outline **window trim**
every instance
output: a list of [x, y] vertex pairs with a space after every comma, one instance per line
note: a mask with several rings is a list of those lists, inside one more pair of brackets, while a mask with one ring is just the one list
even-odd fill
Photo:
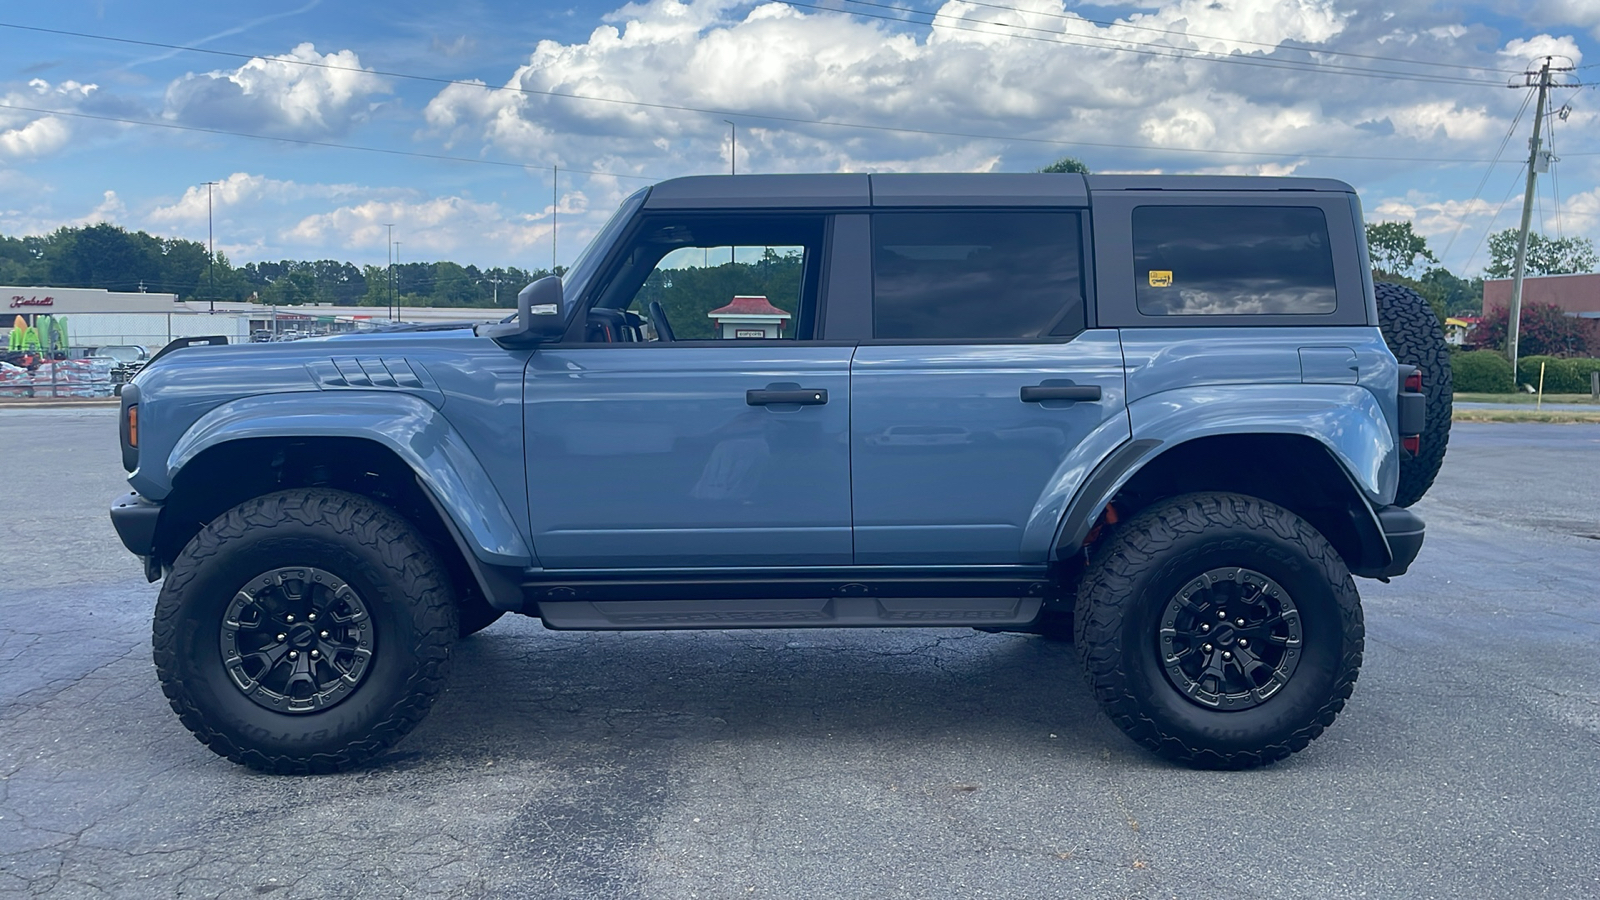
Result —
[[[1094, 194], [1092, 199], [1099, 239], [1093, 244], [1097, 268], [1097, 311], [1099, 327], [1179, 329], [1229, 327], [1302, 327], [1365, 326], [1371, 324], [1360, 265], [1356, 226], [1351, 217], [1350, 195], [1343, 192], [1298, 190], [1248, 192], [1128, 190]], [[1137, 207], [1176, 206], [1314, 207], [1321, 211], [1326, 219], [1335, 280], [1335, 309], [1329, 313], [1289, 314], [1148, 315], [1140, 312], [1137, 305], [1131, 212]]]
[[[1085, 332], [1097, 327], [1094, 297], [1095, 286], [1091, 231], [1091, 216], [1089, 207], [1056, 205], [1044, 206], [956, 206], [912, 206], [876, 207], [870, 212], [867, 236], [861, 251], [865, 255], [866, 280], [862, 292], [865, 309], [864, 331], [856, 339], [861, 346], [954, 346], [1068, 344]], [[904, 216], [943, 213], [1010, 213], [1026, 215], [1072, 213], [1078, 217], [1079, 277], [1084, 327], [1070, 336], [1043, 335], [1031, 338], [879, 338], [874, 335], [875, 319], [875, 220], [882, 215]]]

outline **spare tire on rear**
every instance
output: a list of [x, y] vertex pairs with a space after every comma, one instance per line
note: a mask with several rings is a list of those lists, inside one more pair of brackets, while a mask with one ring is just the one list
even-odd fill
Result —
[[1380, 328], [1387, 344], [1399, 363], [1417, 367], [1421, 372], [1426, 403], [1426, 422], [1416, 457], [1402, 456], [1395, 504], [1406, 508], [1421, 499], [1433, 484], [1446, 453], [1451, 425], [1453, 388], [1449, 352], [1439, 320], [1426, 300], [1415, 291], [1401, 285], [1380, 282], [1375, 285]]

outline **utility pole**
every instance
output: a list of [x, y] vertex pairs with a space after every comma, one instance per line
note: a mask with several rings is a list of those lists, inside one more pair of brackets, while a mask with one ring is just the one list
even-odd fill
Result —
[[[396, 241], [393, 245], [394, 250], [393, 255], [393, 264], [396, 268], [400, 266], [400, 253], [399, 248], [402, 242]], [[399, 308], [403, 307], [403, 294], [397, 294], [395, 300], [395, 317], [397, 318]]]
[[393, 276], [393, 246], [392, 235], [393, 223], [384, 223], [389, 232], [386, 241], [387, 267], [386, 272], [386, 313], [391, 325], [394, 319], [393, 296], [394, 281]]
[[1546, 55], [1538, 71], [1524, 71], [1521, 84], [1508, 85], [1514, 89], [1536, 86], [1538, 90], [1527, 168], [1525, 193], [1514, 265], [1512, 292], [1508, 314], [1506, 349], [1515, 381], [1518, 356], [1519, 328], [1530, 226], [1538, 173], [1549, 170], [1550, 156], [1548, 152], [1542, 151], [1541, 132], [1549, 91], [1553, 87], [1575, 87], [1575, 84], [1554, 85], [1552, 81], [1552, 72], [1571, 72], [1574, 67], [1569, 59], [1564, 67], [1553, 65], [1555, 57]]
[[730, 125], [730, 175], [736, 175], [736, 158], [737, 154], [736, 127], [735, 123], [729, 120], [723, 120], [725, 123]]
[[214, 262], [215, 257], [214, 246], [213, 212], [212, 201], [212, 187], [220, 183], [212, 181], [204, 182], [208, 190], [208, 292], [210, 303], [210, 312], [214, 314], [215, 310]]
[[553, 195], [552, 206], [552, 264], [551, 273], [555, 274], [556, 265], [557, 238], [559, 203], [559, 166], [552, 166], [553, 173], [552, 186]]

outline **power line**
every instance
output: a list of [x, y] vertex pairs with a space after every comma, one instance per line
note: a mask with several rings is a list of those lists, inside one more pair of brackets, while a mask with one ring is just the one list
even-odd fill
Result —
[[[45, 114], [220, 135], [312, 146], [463, 163], [486, 165], [532, 170], [551, 171], [553, 166], [480, 159], [365, 146], [259, 134], [231, 130], [84, 113], [0, 103], [0, 108]], [[627, 175], [609, 172], [574, 170], [585, 174], [648, 181], [661, 180], [652, 176]]]
[[[1412, 65], [1451, 68], [1506, 74], [1512, 74], [1512, 70], [1496, 67], [1417, 60], [1399, 57], [1297, 46], [1292, 44], [1255, 41], [1240, 38], [1209, 35], [1174, 29], [1160, 28], [1116, 20], [1095, 19], [1082, 16], [1031, 10], [974, 0], [963, 0], [967, 5], [1058, 19], [1068, 22], [1083, 22], [1110, 28], [1121, 28], [1191, 38], [1200, 38], [1274, 49], [1289, 49], [1309, 53], [1392, 62]], [[1119, 40], [1107, 36], [1104, 40]]]
[[1463, 213], [1451, 238], [1440, 255], [1441, 259], [1447, 256], [1464, 227], [1471, 207], [1481, 194], [1507, 145], [1532, 99], [1532, 94], [1524, 94], [1524, 100], [1506, 133], [1496, 150], [1494, 159], [1486, 169], [1471, 198], [1463, 209]]
[[1527, 162], [1522, 162], [1513, 179], [1512, 186], [1493, 215], [1486, 224], [1485, 231], [1460, 271], [1467, 272], [1471, 270], [1471, 264], [1484, 243], [1490, 236], [1494, 223], [1518, 188], [1523, 173], [1527, 168]]
[[[852, 122], [831, 121], [674, 104], [593, 96], [507, 85], [493, 86], [480, 82], [343, 66], [284, 57], [275, 57], [29, 26], [0, 22], [0, 27], [95, 40], [193, 52], [236, 59], [268, 59], [299, 66], [346, 72], [359, 72], [422, 82], [469, 87], [491, 92], [499, 91], [678, 112], [688, 112], [723, 117], [728, 116], [772, 122], [940, 137], [1006, 141], [1068, 147], [1090, 147], [1157, 152], [1293, 159], [1297, 158], [1411, 162], [1467, 163], [1488, 161], [1475, 158], [1428, 158], [1370, 155], [1325, 154], [1166, 147], [1108, 142], [1076, 141], [900, 127]], [[491, 163], [499, 165], [546, 169], [551, 168], [511, 163]], [[460, 157], [439, 157], [444, 159], [465, 160]], [[861, 13], [867, 17], [888, 18]], [[400, 154], [404, 151], [378, 151]]]
[[[1479, 163], [1493, 161], [1475, 157], [1420, 157], [1282, 152], [1170, 147], [1103, 142], [1079, 141], [871, 125], [858, 123], [832, 122], [730, 112], [725, 114], [752, 119], [922, 135], [1070, 147], [1090, 147], [1150, 152], [1259, 157], [1274, 159], [1320, 159], [1425, 163]], [[0, 103], [0, 108], [38, 113], [261, 140], [418, 158], [532, 170], [553, 171], [553, 166], [471, 158], [259, 134], [230, 130]], [[567, 169], [582, 174], [658, 182], [657, 177], [585, 170]], [[634, 105], [693, 112], [717, 112], [712, 110], [628, 101], [614, 101]], [[1587, 151], [1568, 155], [1594, 155]]]
[[[1158, 46], [1150, 43], [1132, 42], [1136, 47], [1049, 38], [1036, 35], [1010, 33], [1016, 39], [1169, 58], [1304, 72], [1325, 72], [1329, 74], [1446, 84], [1498, 87], [1500, 83], [1485, 80], [1382, 70], [1318, 63], [1298, 63], [1290, 60], [1274, 61], [1242, 56], [1219, 56], [1172, 48], [1160, 50], [1138, 48]], [[1027, 26], [967, 19], [942, 13], [924, 11], [863, 0], [843, 0], [848, 3], [929, 17], [928, 25], [939, 20], [959, 23], [972, 22], [1015, 31], [1031, 31], [1054, 35], [1065, 34], [1058, 31]], [[903, 17], [837, 9], [795, 0], [782, 0], [789, 6], [895, 22], [907, 22]], [[957, 24], [941, 24], [944, 28], [994, 36], [1000, 33]], [[1115, 38], [1093, 38], [1094, 40], [1115, 41]]]

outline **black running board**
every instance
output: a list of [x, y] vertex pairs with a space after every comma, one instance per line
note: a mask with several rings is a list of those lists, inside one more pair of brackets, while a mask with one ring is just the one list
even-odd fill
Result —
[[1025, 625], [1037, 619], [1043, 601], [1041, 596], [956, 598], [894, 598], [859, 596], [849, 597], [753, 599], [538, 601], [538, 614], [548, 628], [578, 630], [624, 630], [922, 626], [932, 627]]

